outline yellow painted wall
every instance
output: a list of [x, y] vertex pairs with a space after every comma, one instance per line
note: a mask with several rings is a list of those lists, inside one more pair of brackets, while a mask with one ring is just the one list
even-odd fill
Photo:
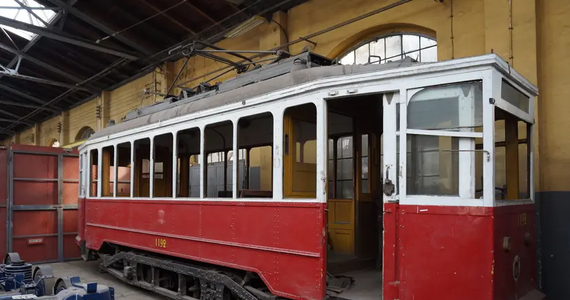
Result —
[[96, 118], [96, 104], [98, 99], [94, 99], [90, 101], [69, 111], [69, 128], [64, 129], [70, 142], [75, 141], [75, 138], [80, 129], [85, 126], [89, 126], [95, 130], [97, 121]]
[[[145, 88], [153, 88], [153, 79], [154, 73], [151, 73], [126, 85], [120, 87], [110, 92], [110, 99], [108, 109], [108, 119], [112, 119], [118, 123], [125, 115], [125, 114], [133, 109], [149, 105], [155, 102], [154, 95], [146, 94], [142, 93]], [[106, 122], [102, 125], [106, 126]]]
[[[554, 190], [567, 189], [561, 178], [570, 177], [570, 139], [566, 139], [570, 112], [570, 106], [566, 100], [570, 86], [565, 82], [569, 75], [567, 50], [570, 46], [570, 2], [565, 0], [550, 0], [546, 1], [526, 0], [512, 1], [512, 11], [507, 0], [446, 0], [442, 3], [430, 0], [417, 0], [313, 38], [317, 46], [304, 42], [291, 46], [289, 50], [294, 55], [310, 45], [314, 52], [332, 57], [338, 56], [351, 47], [369, 38], [383, 34], [401, 31], [422, 33], [436, 38], [438, 43], [438, 59], [442, 60], [484, 54], [493, 52], [502, 56], [527, 78], [539, 86], [541, 94], [536, 116], [538, 124], [535, 132], [538, 139], [535, 162], [537, 190]], [[157, 71], [109, 92], [105, 97], [92, 100], [69, 111], [68, 125], [63, 128], [65, 139], [69, 142], [73, 142], [78, 131], [86, 125], [96, 130], [106, 124], [98, 124], [95, 111], [97, 105], [103, 103], [105, 115], [103, 120], [114, 119], [117, 123], [131, 109], [143, 104], [149, 104], [160, 97], [142, 97], [142, 89], [155, 86], [164, 93], [185, 61], [181, 60], [171, 64], [166, 64]], [[390, 0], [312, 0], [289, 10], [288, 14], [280, 14], [275, 17], [287, 27], [287, 34], [290, 40], [318, 31], [394, 2]], [[230, 49], [257, 49], [266, 50], [286, 40], [280, 28], [273, 22], [258, 27], [241, 37], [222, 41], [217, 45]], [[206, 74], [226, 65], [199, 57], [190, 59], [178, 82], [190, 88], [213, 75]], [[49, 140], [54, 121], [50, 120], [40, 125], [41, 141]], [[21, 143], [29, 143], [27, 137], [33, 130], [18, 134]], [[222, 80], [235, 76], [235, 71], [217, 79]], [[512, 31], [510, 30], [509, 15], [512, 15]], [[177, 94], [180, 90], [176, 89], [170, 94]]]
[[58, 116], [40, 124], [40, 146], [51, 146], [53, 141], [56, 140], [60, 141], [59, 140], [59, 133], [57, 129], [58, 124], [60, 120]]
[[560, 0], [537, 1], [538, 38], [538, 82], [540, 90], [539, 109], [540, 131], [539, 137], [541, 145], [539, 158], [542, 172], [540, 174], [541, 189], [545, 191], [566, 191], [570, 190], [568, 182], [570, 175], [570, 140], [569, 136], [570, 120], [570, 103], [568, 99], [570, 88], [568, 81], [570, 77], [570, 58], [567, 53], [570, 48], [570, 1]]

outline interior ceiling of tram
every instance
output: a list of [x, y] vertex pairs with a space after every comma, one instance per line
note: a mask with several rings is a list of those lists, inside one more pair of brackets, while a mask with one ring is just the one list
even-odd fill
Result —
[[[332, 100], [328, 101], [328, 109], [331, 113], [352, 118], [356, 120], [362, 130], [372, 132], [381, 133], [383, 114], [383, 107], [382, 100], [383, 94], [372, 94], [370, 95], [364, 95]], [[335, 117], [331, 114], [329, 121], [329, 135], [333, 135], [336, 133], [330, 130], [335, 121], [339, 121], [343, 118]], [[347, 126], [344, 126], [346, 131]]]

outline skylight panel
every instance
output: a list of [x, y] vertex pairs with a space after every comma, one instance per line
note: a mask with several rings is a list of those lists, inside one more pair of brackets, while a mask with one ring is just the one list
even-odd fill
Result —
[[[49, 9], [33, 0], [18, 0], [23, 4], [31, 9], [36, 16], [35, 16], [17, 2], [13, 0], [0, 0], [0, 16], [41, 27], [47, 27], [43, 22], [50, 24], [53, 19], [56, 15], [55, 11]], [[2, 25], [0, 26], [4, 29], [24, 38], [31, 41], [37, 35], [26, 31]], [[1, 31], [0, 34], [4, 34]]]

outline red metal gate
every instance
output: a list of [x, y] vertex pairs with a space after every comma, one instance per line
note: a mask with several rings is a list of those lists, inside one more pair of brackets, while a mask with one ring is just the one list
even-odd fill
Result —
[[8, 157], [8, 188], [7, 215], [0, 214], [7, 217], [7, 252], [17, 252], [26, 260], [32, 262], [46, 262], [61, 261], [79, 258], [81, 253], [74, 241], [77, 234], [78, 156], [77, 152], [57, 148], [17, 145], [13, 145], [9, 148]]

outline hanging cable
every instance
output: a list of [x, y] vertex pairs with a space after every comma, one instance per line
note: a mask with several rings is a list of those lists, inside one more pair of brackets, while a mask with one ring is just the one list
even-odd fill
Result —
[[514, 68], [514, 58], [513, 39], [513, 9], [512, 4], [513, 6], [512, 0], [509, 0], [509, 36], [510, 42], [509, 57], [510, 63]]
[[450, 0], [450, 24], [451, 38], [450, 36], [451, 44], [451, 58], [454, 59], [455, 52], [454, 41], [454, 17], [453, 4], [453, 0]]
[[283, 33], [285, 36], [286, 42], [287, 52], [290, 52], [289, 39], [287, 31], [284, 26], [280, 23], [276, 21], [273, 19], [271, 19], [271, 21], [278, 25], [281, 29]]
[[168, 95], [169, 95], [171, 91], [174, 87], [181, 74], [185, 69], [188, 63], [190, 58], [192, 57], [188, 56], [183, 65], [178, 73], [170, 86], [165, 94]]
[[164, 10], [160, 11], [155, 14], [140, 21], [121, 30], [117, 31], [112, 34], [97, 40], [96, 39], [96, 43], [100, 43], [100, 42], [110, 38], [118, 35], [132, 28], [149, 20], [155, 17], [163, 14], [170, 10], [171, 10], [185, 3], [188, 0], [182, 0], [182, 1]]

